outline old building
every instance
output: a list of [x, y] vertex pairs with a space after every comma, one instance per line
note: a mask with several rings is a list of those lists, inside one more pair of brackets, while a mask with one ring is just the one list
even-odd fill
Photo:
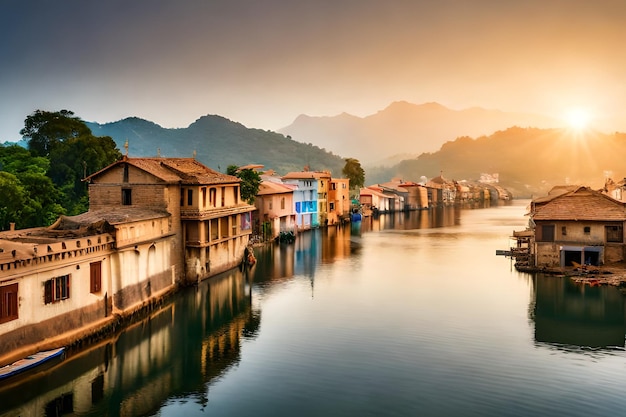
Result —
[[158, 209], [167, 211], [171, 216], [173, 232], [177, 238], [177, 247], [171, 258], [177, 275], [184, 276], [185, 281], [196, 281], [224, 271], [238, 265], [241, 261], [251, 233], [251, 213], [255, 208], [240, 199], [240, 178], [214, 171], [192, 158], [125, 158], [88, 177], [89, 186], [90, 209], [96, 210], [124, 206]]
[[240, 179], [212, 170], [191, 158], [124, 158], [87, 178], [89, 182], [90, 209], [87, 213], [70, 217], [62, 217], [51, 227], [0, 232], [0, 338], [0, 364], [6, 363], [18, 355], [66, 344], [113, 323], [120, 317], [125, 317], [157, 300], [177, 287], [215, 275], [241, 264], [251, 231], [251, 213], [255, 207], [240, 200]]
[[0, 336], [3, 342], [0, 346], [0, 358], [11, 353], [18, 355], [26, 349], [39, 350], [50, 348], [60, 341], [55, 339], [65, 335], [68, 341], [82, 336], [78, 331], [90, 332], [89, 327], [93, 328], [111, 323], [114, 315], [128, 314], [175, 288], [175, 271], [172, 264], [172, 254], [175, 247], [175, 237], [170, 226], [171, 217], [167, 212], [147, 209], [123, 208], [117, 210], [95, 211], [72, 217], [63, 217], [50, 227], [9, 231], [0, 233]]
[[623, 229], [626, 218], [625, 204], [597, 191], [584, 187], [568, 187], [554, 190], [548, 196], [532, 200], [530, 214], [530, 222], [534, 229], [534, 239], [532, 251], [535, 267], [561, 267], [574, 265], [574, 263], [582, 264], [599, 265], [623, 261], [625, 257], [625, 250]]

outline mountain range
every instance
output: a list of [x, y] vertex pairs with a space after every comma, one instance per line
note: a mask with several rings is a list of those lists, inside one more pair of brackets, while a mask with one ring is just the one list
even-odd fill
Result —
[[[289, 129], [283, 129], [281, 133], [251, 128], [217, 115], [202, 116], [186, 128], [164, 128], [152, 122], [133, 117], [106, 124], [86, 122], [95, 136], [112, 136], [122, 153], [126, 152], [124, 145], [128, 141], [128, 154], [132, 156], [192, 156], [212, 168], [224, 172], [229, 165], [260, 164], [281, 174], [305, 169], [331, 171], [333, 176], [339, 176], [348, 156], [361, 160], [367, 184], [386, 182], [395, 177], [418, 182], [422, 177], [430, 178], [440, 175], [453, 180], [477, 180], [483, 173], [499, 175], [501, 185], [513, 192], [514, 196], [544, 195], [553, 185], [578, 184], [601, 187], [606, 177], [622, 178], [625, 174], [621, 155], [626, 154], [626, 133], [607, 134], [591, 131], [576, 131], [560, 128], [521, 127], [525, 124], [551, 123], [550, 119], [534, 116], [508, 113], [478, 109], [455, 111], [434, 103], [418, 105], [398, 101], [372, 117], [359, 118], [345, 114], [331, 118], [299, 117]], [[328, 132], [322, 137], [305, 139], [297, 132], [306, 125], [311, 132]], [[379, 161], [395, 153], [399, 162], [382, 164], [360, 159], [368, 156]], [[471, 132], [490, 130], [494, 131], [472, 136]], [[442, 139], [445, 131], [451, 132], [446, 140]], [[317, 142], [303, 143], [306, 139]], [[496, 130], [496, 125], [505, 127]]]
[[392, 177], [399, 177], [408, 180], [416, 181], [423, 176], [429, 178], [439, 175], [456, 180], [478, 180], [481, 173], [498, 174], [501, 185], [511, 191], [515, 197], [524, 197], [544, 195], [554, 186], [571, 184], [591, 186], [597, 189], [603, 187], [606, 178], [621, 180], [626, 174], [622, 157], [626, 152], [626, 133], [606, 134], [590, 130], [582, 132], [564, 128], [547, 129], [512, 127], [492, 134], [475, 138], [463, 136], [446, 143], [436, 153], [422, 153], [419, 157], [405, 160], [392, 167], [367, 169], [369, 183], [385, 181]]
[[364, 117], [358, 117], [345, 113], [331, 117], [315, 117], [304, 115], [298, 116], [292, 124], [278, 131], [289, 136], [300, 142], [311, 143], [345, 157], [353, 157], [365, 164], [389, 166], [408, 158], [415, 157], [424, 152], [435, 152], [446, 142], [461, 136], [469, 136], [476, 137], [514, 126], [523, 127], [552, 128], [560, 125], [559, 120], [535, 114], [525, 113], [506, 112], [475, 107], [462, 110], [453, 110], [437, 103], [414, 104], [404, 101], [396, 101], [377, 113]]
[[185, 128], [164, 128], [150, 121], [133, 117], [110, 123], [102, 124], [91, 122], [85, 122], [95, 136], [111, 136], [122, 153], [126, 153], [125, 144], [128, 143], [128, 155], [133, 156], [146, 157], [159, 155], [166, 157], [196, 157], [199, 161], [212, 168], [222, 172], [230, 165], [240, 166], [250, 164], [260, 164], [281, 174], [293, 171], [300, 171], [307, 167], [313, 170], [328, 170], [339, 176], [345, 163], [343, 159], [314, 145], [297, 142], [276, 132], [248, 128], [241, 124], [216, 115], [207, 115], [200, 118]]

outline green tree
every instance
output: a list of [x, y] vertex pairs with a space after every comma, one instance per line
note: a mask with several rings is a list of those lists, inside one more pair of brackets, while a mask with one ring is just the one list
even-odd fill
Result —
[[[18, 186], [21, 191], [17, 190], [7, 182], [7, 177], [5, 176], [5, 188], [13, 189], [13, 195], [18, 195], [17, 200], [21, 207], [9, 210], [14, 216], [19, 214], [19, 218], [10, 219], [20, 228], [25, 228], [49, 225], [65, 212], [61, 204], [63, 200], [62, 195], [53, 183], [50, 178], [46, 176], [50, 163], [46, 157], [34, 157], [29, 150], [17, 145], [0, 146], [0, 171], [14, 175]], [[6, 227], [5, 223], [0, 227]]]
[[364, 186], [365, 177], [365, 173], [360, 163], [357, 159], [351, 158], [345, 158], [346, 162], [342, 170], [342, 175], [350, 180], [350, 188], [356, 189]]
[[120, 158], [121, 154], [112, 138], [107, 136], [103, 137], [94, 136], [86, 124], [72, 112], [67, 110], [52, 112], [37, 110], [26, 118], [24, 127], [20, 132], [28, 142], [28, 149], [36, 156], [49, 158], [49, 167], [46, 173], [61, 194], [61, 200], [67, 214], [74, 215], [88, 210], [88, 186], [83, 180], [86, 176], [103, 168]]
[[19, 131], [23, 138], [28, 139], [28, 147], [36, 156], [47, 156], [50, 152], [58, 143], [77, 137], [92, 134], [87, 125], [71, 111], [65, 110], [61, 110], [57, 112], [52, 112], [37, 110], [25, 118], [25, 127]]
[[259, 190], [262, 181], [259, 173], [252, 169], [240, 169], [235, 165], [229, 165], [227, 168], [227, 174], [235, 176], [241, 179], [241, 195], [242, 199], [250, 204], [254, 204], [255, 198]]
[[22, 212], [26, 195], [25, 191], [19, 180], [14, 174], [4, 171], [0, 171], [0, 193], [3, 197], [3, 203], [0, 207], [0, 228], [3, 230], [8, 230], [11, 222], [15, 223], [18, 228], [22, 228]]

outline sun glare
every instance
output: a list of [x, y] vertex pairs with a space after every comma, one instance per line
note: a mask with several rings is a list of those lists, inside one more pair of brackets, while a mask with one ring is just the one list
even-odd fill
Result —
[[580, 108], [576, 108], [568, 111], [565, 116], [565, 120], [570, 128], [576, 130], [583, 130], [587, 128], [591, 120], [591, 115], [587, 110]]

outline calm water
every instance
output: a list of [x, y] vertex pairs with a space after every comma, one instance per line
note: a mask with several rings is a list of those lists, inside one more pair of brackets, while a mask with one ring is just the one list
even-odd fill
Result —
[[451, 209], [396, 215], [342, 229], [320, 230], [300, 235], [295, 245], [262, 248], [257, 251], [258, 265], [247, 274], [236, 270], [188, 290], [146, 320], [98, 346], [74, 354], [55, 369], [12, 386], [0, 387], [0, 415], [54, 415], [65, 410], [74, 415], [248, 416], [622, 416], [626, 407], [625, 307], [623, 294], [615, 287], [581, 287], [565, 279], [517, 273], [507, 258], [495, 256], [495, 250], [509, 248], [511, 231], [525, 227], [526, 200], [507, 206], [474, 210]]

